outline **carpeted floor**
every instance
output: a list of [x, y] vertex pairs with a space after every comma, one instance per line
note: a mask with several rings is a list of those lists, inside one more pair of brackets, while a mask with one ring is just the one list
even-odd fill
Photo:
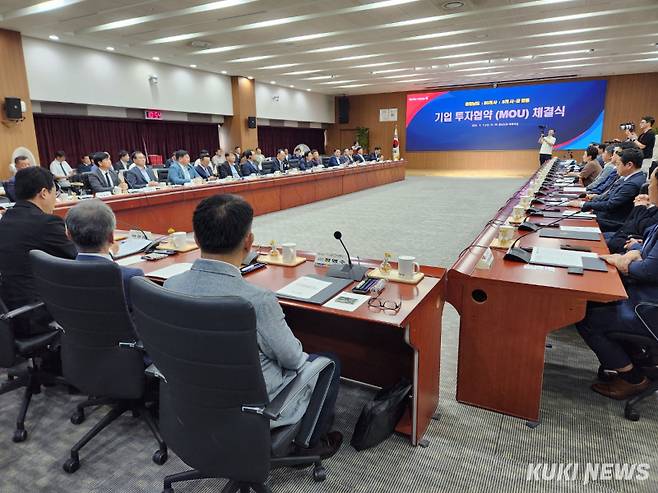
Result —
[[[642, 406], [642, 419], [636, 424], [623, 419], [623, 405], [590, 392], [589, 383], [595, 378], [596, 360], [570, 327], [552, 334], [546, 356], [541, 426], [530, 430], [523, 421], [459, 404], [454, 399], [459, 320], [456, 311], [446, 304], [443, 320], [441, 391], [437, 420], [432, 423], [425, 437], [429, 440], [428, 448], [411, 447], [405, 438], [396, 435], [374, 449], [358, 452], [346, 444], [334, 458], [326, 462], [328, 477], [324, 483], [313, 483], [309, 471], [286, 469], [273, 471], [269, 483], [275, 492], [526, 492], [658, 492], [658, 397]], [[450, 266], [461, 249], [473, 238], [498, 207], [522, 182], [518, 179], [472, 179], [437, 177], [409, 177], [407, 181], [256, 218], [254, 228], [257, 243], [295, 241], [300, 249], [340, 253], [340, 246], [332, 237], [333, 230], [340, 229], [353, 256], [380, 257], [384, 251], [415, 255], [421, 263]], [[162, 476], [187, 469], [175, 455], [161, 468], [149, 460], [156, 447], [146, 427], [128, 414], [83, 449], [81, 470], [69, 476], [60, 469], [71, 445], [93, 424], [104, 409], [97, 410], [85, 423], [77, 427], [67, 421], [75, 402], [81, 399], [56, 389], [48, 389], [34, 399], [28, 417], [29, 440], [17, 445], [10, 441], [20, 395], [14, 392], [0, 397], [0, 493], [160, 492]], [[649, 479], [642, 481], [600, 481], [583, 485], [584, 469], [587, 463], [650, 463]], [[348, 382], [341, 385], [336, 426], [344, 433], [347, 443], [361, 408], [374, 391]], [[580, 471], [576, 481], [526, 481], [528, 463], [579, 463]], [[175, 489], [180, 492], [220, 492], [222, 480], [207, 480], [182, 484]]]

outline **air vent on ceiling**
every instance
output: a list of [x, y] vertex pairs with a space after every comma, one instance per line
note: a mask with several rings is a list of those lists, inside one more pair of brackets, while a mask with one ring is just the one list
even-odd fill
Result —
[[210, 42], [199, 40], [195, 40], [189, 43], [190, 48], [191, 47], [199, 49], [207, 49], [211, 47], [212, 46]]

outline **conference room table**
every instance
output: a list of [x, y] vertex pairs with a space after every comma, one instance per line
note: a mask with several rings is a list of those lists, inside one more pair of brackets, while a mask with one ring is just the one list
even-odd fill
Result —
[[[410, 404], [396, 431], [409, 436], [412, 445], [425, 444], [422, 438], [438, 406], [441, 336], [441, 318], [444, 299], [443, 285], [444, 268], [420, 266], [425, 276], [417, 285], [388, 282], [379, 299], [402, 302], [398, 312], [381, 310], [364, 304], [352, 312], [344, 311], [306, 302], [280, 299], [287, 322], [307, 353], [320, 352], [333, 352], [341, 359], [342, 377], [379, 387], [388, 387], [406, 377], [412, 384]], [[314, 265], [314, 253], [298, 251], [298, 255], [308, 260], [296, 267], [271, 265], [243, 275], [248, 282], [275, 292], [301, 276], [314, 274], [325, 275], [327, 267]], [[132, 263], [131, 267], [141, 268], [147, 276], [157, 282], [164, 281], [152, 275], [154, 271], [182, 262], [192, 263], [201, 255], [197, 249], [186, 253], [179, 253], [162, 260]], [[361, 265], [378, 268], [380, 261], [361, 259]], [[349, 291], [356, 283], [344, 288]], [[263, 247], [263, 253], [270, 249]]]
[[[462, 403], [479, 407], [527, 420], [532, 427], [539, 422], [546, 337], [549, 333], [579, 321], [584, 317], [587, 301], [608, 302], [626, 299], [627, 295], [619, 274], [614, 267], [607, 265], [607, 272], [585, 270], [582, 275], [568, 273], [566, 268], [527, 264], [504, 259], [507, 249], [491, 248], [493, 260], [489, 268], [478, 263], [493, 240], [497, 239], [499, 226], [509, 217], [512, 209], [526, 192], [536, 173], [508, 201], [456, 261], [447, 274], [447, 301], [455, 307], [461, 316], [458, 357], [457, 400]], [[559, 248], [561, 244], [587, 247], [599, 254], [609, 253], [602, 235], [598, 241], [544, 238], [535, 231], [519, 240], [518, 246]], [[559, 224], [582, 227], [594, 227], [598, 225], [593, 219], [563, 219]], [[527, 220], [544, 225], [557, 219], [529, 216]], [[567, 210], [577, 213], [577, 209], [560, 207], [560, 211]], [[514, 239], [526, 233], [516, 230]]]
[[[405, 179], [405, 160], [374, 162], [344, 167], [335, 167], [307, 172], [280, 174], [267, 174], [251, 179], [210, 181], [202, 184], [185, 186], [170, 186], [151, 191], [120, 194], [101, 198], [114, 210], [119, 228], [140, 229], [153, 232], [165, 232], [171, 229], [179, 231], [191, 231], [193, 211], [198, 203], [205, 198], [215, 194], [224, 193], [239, 194], [253, 206], [255, 215], [261, 215], [359, 191]], [[60, 203], [55, 207], [55, 214], [64, 217], [67, 211], [78, 202], [74, 200]]]

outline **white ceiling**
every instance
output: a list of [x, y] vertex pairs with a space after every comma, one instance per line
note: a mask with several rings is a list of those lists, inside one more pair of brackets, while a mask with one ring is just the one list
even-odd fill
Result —
[[28, 36], [45, 39], [54, 34], [59, 42], [102, 50], [113, 46], [114, 52], [146, 59], [159, 56], [161, 62], [232, 75], [251, 76], [260, 81], [330, 94], [354, 94], [416, 90], [432, 87], [575, 76], [593, 76], [658, 71], [658, 0], [462, 0], [463, 6], [455, 9], [446, 8], [447, 0], [111, 0], [52, 0], [48, 1], [0, 0], [0, 28], [17, 30]]

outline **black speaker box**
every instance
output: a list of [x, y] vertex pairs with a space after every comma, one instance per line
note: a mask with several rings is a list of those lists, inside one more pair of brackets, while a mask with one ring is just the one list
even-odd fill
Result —
[[349, 99], [346, 95], [342, 97], [338, 98], [338, 123], [343, 124], [349, 123]]
[[21, 102], [20, 98], [10, 97], [5, 97], [5, 115], [8, 120], [21, 120], [23, 117], [21, 109]]
[[247, 119], [248, 128], [257, 128], [256, 117], [252, 116], [249, 116]]

